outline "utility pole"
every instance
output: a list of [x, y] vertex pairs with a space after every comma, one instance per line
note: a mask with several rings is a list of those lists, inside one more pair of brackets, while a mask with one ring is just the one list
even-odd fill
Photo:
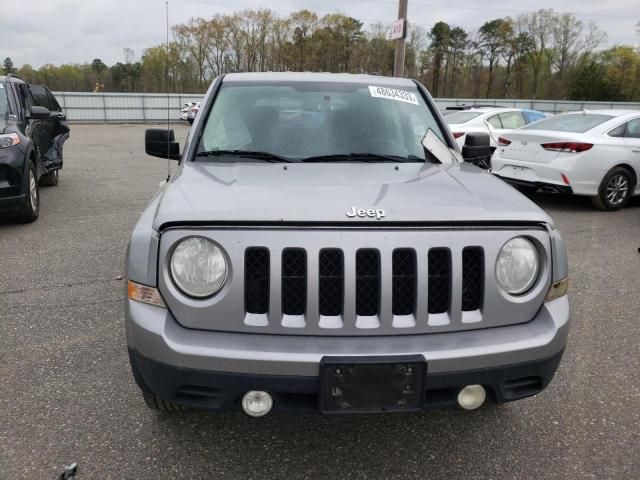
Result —
[[405, 49], [407, 26], [407, 16], [408, 0], [399, 0], [398, 20], [394, 26], [394, 33], [395, 33], [400, 23], [401, 25], [401, 36], [396, 39], [396, 43], [393, 75], [396, 77], [404, 77]]

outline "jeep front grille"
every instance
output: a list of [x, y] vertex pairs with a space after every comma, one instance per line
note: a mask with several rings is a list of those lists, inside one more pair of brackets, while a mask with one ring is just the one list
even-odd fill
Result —
[[[381, 314], [381, 301], [386, 292], [381, 292], [381, 267], [380, 252], [375, 249], [359, 249], [355, 256], [355, 312], [358, 317], [373, 317]], [[308, 285], [307, 258], [305, 250], [300, 248], [287, 248], [282, 251], [281, 270], [281, 307], [283, 315], [302, 316], [306, 314]], [[416, 251], [411, 248], [399, 248], [392, 251], [392, 267], [391, 288], [392, 314], [397, 317], [416, 315], [418, 291], [417, 276], [418, 265]], [[320, 316], [335, 317], [344, 313], [344, 253], [339, 249], [324, 249], [319, 252], [318, 265], [318, 308]], [[269, 310], [269, 251], [262, 247], [250, 247], [245, 252], [245, 305], [247, 314], [266, 314]], [[427, 272], [428, 288], [427, 301], [429, 314], [445, 314], [450, 310], [451, 294], [451, 254], [448, 248], [439, 247], [428, 250], [428, 264], [423, 266]], [[481, 308], [484, 267], [483, 250], [479, 247], [465, 247], [462, 253], [462, 288], [461, 311], [473, 311]], [[313, 276], [317, 272], [308, 272]]]
[[[526, 323], [539, 312], [551, 282], [550, 242], [548, 233], [542, 228], [462, 228], [458, 229], [416, 228], [272, 228], [197, 227], [165, 231], [161, 236], [159, 287], [171, 313], [182, 326], [193, 329], [263, 334], [324, 336], [397, 335], [450, 332]], [[209, 299], [198, 301], [185, 297], [173, 284], [167, 262], [174, 245], [187, 235], [204, 235], [217, 243], [226, 254], [230, 268], [226, 283], [220, 293]], [[535, 241], [541, 256], [541, 271], [535, 287], [530, 293], [516, 297], [509, 296], [496, 284], [495, 261], [502, 245], [515, 236], [526, 236]]]

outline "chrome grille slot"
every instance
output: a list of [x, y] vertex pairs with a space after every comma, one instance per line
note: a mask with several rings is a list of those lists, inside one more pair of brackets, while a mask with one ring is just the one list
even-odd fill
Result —
[[462, 311], [472, 311], [480, 309], [483, 295], [484, 261], [483, 250], [479, 247], [464, 247], [462, 255], [463, 268], [462, 291]]
[[392, 263], [392, 311], [393, 315], [410, 315], [415, 313], [417, 284], [416, 280], [416, 252], [412, 249], [403, 248], [393, 250]]
[[287, 248], [282, 253], [282, 312], [286, 315], [303, 315], [305, 312], [307, 288], [307, 264], [306, 253], [303, 249], [297, 248]]
[[365, 317], [378, 315], [380, 309], [380, 255], [378, 251], [373, 249], [362, 249], [357, 251], [356, 256], [356, 315]]
[[451, 270], [451, 258], [450, 251], [445, 248], [434, 248], [429, 251], [428, 260], [428, 310], [429, 314], [442, 314], [448, 311], [450, 303], [450, 288], [451, 282], [450, 278]]
[[325, 316], [337, 316], [342, 315], [343, 311], [344, 295], [344, 257], [342, 251], [338, 249], [322, 249], [319, 255], [319, 314]]
[[260, 247], [253, 247], [247, 249], [245, 253], [245, 261], [244, 265], [245, 271], [245, 310], [247, 313], [260, 314], [267, 314], [269, 307], [269, 270], [270, 266], [269, 257], [269, 252], [266, 248]]

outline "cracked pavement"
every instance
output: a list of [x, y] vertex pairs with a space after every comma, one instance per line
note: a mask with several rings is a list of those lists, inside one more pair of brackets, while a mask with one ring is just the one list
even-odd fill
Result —
[[[68, 464], [78, 462], [78, 479], [260, 478], [421, 479], [640, 479], [640, 198], [635, 198], [631, 208], [612, 214], [593, 210], [588, 199], [539, 195], [532, 198], [552, 215], [567, 241], [571, 271], [572, 331], [565, 356], [551, 386], [538, 397], [475, 412], [439, 411], [416, 415], [337, 417], [274, 415], [256, 421], [239, 414], [211, 415], [202, 411], [163, 416], [146, 409], [130, 374], [122, 321], [123, 261], [129, 234], [142, 209], [166, 175], [166, 161], [144, 156], [144, 126], [121, 125], [103, 126], [75, 125], [65, 149], [65, 164], [58, 187], [42, 188], [41, 218], [33, 225], [0, 224], [0, 479], [52, 479]], [[183, 142], [188, 129], [177, 126], [177, 137]]]

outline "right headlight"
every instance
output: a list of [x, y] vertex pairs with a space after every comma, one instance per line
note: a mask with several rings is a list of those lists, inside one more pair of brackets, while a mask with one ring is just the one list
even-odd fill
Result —
[[525, 293], [531, 289], [537, 280], [539, 271], [539, 257], [538, 252], [534, 244], [529, 240], [523, 237], [515, 237], [504, 244], [499, 253], [496, 262], [496, 277], [499, 284], [504, 290], [513, 295], [519, 295]]
[[226, 281], [228, 267], [224, 254], [214, 242], [204, 237], [190, 237], [180, 242], [174, 249], [171, 257], [170, 266], [171, 277], [176, 286], [186, 295], [196, 298], [206, 298], [212, 296], [220, 290]]
[[20, 137], [15, 133], [10, 133], [8, 134], [0, 134], [0, 148], [4, 148], [17, 145], [21, 143], [20, 141]]

